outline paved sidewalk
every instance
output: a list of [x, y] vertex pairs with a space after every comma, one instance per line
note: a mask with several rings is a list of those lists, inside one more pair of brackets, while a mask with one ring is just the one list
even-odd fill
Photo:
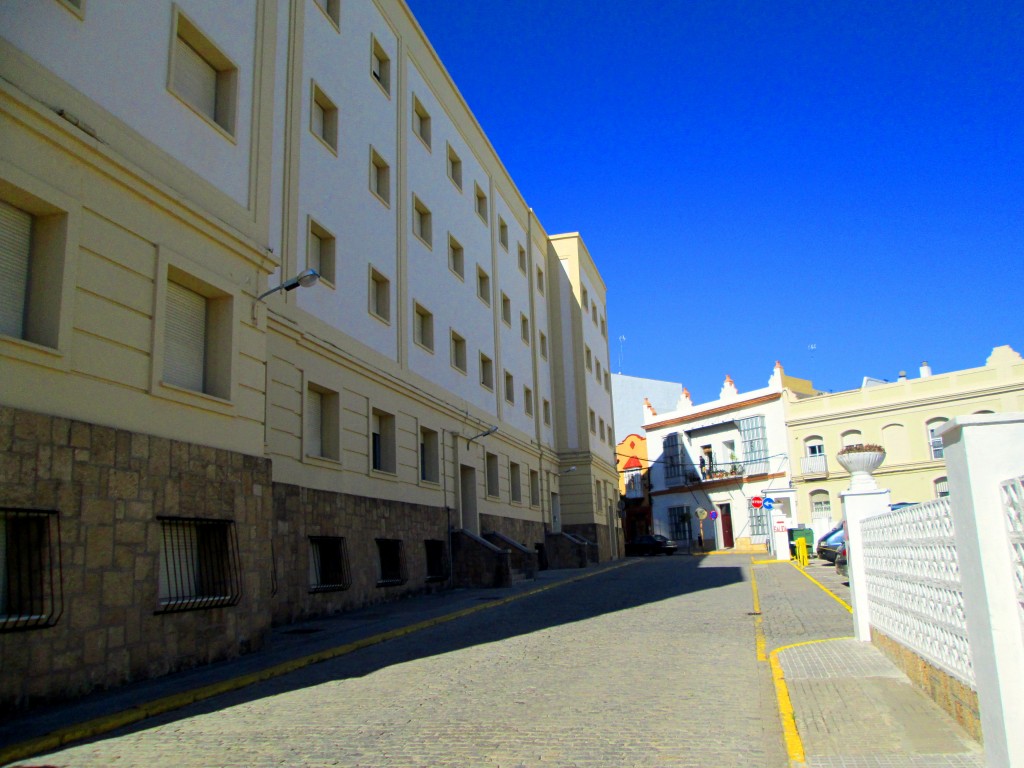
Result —
[[813, 560], [804, 572], [790, 564], [754, 565], [759, 590], [768, 654], [777, 656], [783, 679], [781, 685], [790, 700], [797, 739], [790, 747], [791, 764], [819, 768], [914, 768], [979, 767], [985, 765], [983, 749], [880, 651], [870, 643], [859, 642], [852, 638], [852, 615], [840, 601], [850, 603], [848, 582], [829, 565]]

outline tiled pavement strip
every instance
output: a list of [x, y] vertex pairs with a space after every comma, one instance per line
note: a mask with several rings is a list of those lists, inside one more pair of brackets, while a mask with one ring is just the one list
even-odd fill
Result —
[[[520, 734], [489, 734], [473, 717], [473, 710], [494, 706], [494, 717], [516, 718], [517, 707], [535, 705], [545, 689], [531, 685], [513, 701], [499, 695], [493, 699], [485, 687], [482, 701], [435, 699], [462, 689], [465, 696], [481, 695], [466, 686], [495, 674], [513, 678], [518, 671], [507, 654], [484, 656], [487, 645], [477, 642], [464, 652], [469, 680], [455, 680], [455, 687], [423, 691], [420, 703], [404, 706], [395, 697], [409, 681], [378, 676], [376, 683], [366, 677], [369, 698], [355, 721], [337, 721], [310, 707], [309, 696], [289, 687], [284, 677], [258, 684], [270, 693], [246, 703], [242, 690], [219, 698], [206, 707], [198, 703], [176, 715], [164, 715], [135, 726], [135, 734], [96, 744], [111, 764], [131, 765], [142, 756], [131, 750], [147, 748], [141, 740], [146, 733], [165, 733], [150, 749], [188, 743], [198, 737], [191, 724], [208, 712], [237, 710], [236, 722], [222, 721], [220, 741], [215, 733], [207, 735], [214, 754], [235, 755], [236, 765], [249, 765], [243, 750], [237, 750], [256, 728], [276, 748], [261, 756], [260, 765], [427, 765], [594, 766], [617, 765], [769, 766], [780, 765], [772, 747], [737, 750], [736, 733], [693, 733], [693, 710], [716, 712], [716, 718], [746, 719], [753, 724], [772, 697], [763, 695], [765, 682], [771, 690], [770, 676], [758, 673], [757, 687], [749, 690], [746, 708], [732, 701], [738, 680], [713, 663], [703, 677], [690, 662], [679, 670], [666, 670], [663, 683], [678, 691], [681, 682], [687, 690], [677, 696], [647, 697], [648, 712], [637, 725], [634, 745], [611, 733], [596, 733], [601, 703], [618, 681], [588, 683], [597, 687], [574, 704], [555, 708], [559, 718], [594, 724], [580, 733], [560, 721], [540, 722]], [[784, 678], [776, 681], [792, 703], [796, 737], [804, 756], [798, 763], [790, 749], [790, 764], [819, 768], [905, 768], [984, 765], [981, 751], [946, 715], [920, 693], [873, 646], [846, 639], [852, 628], [851, 616], [838, 600], [849, 599], [849, 591], [833, 570], [813, 561], [807, 571], [817, 583], [789, 564], [752, 565], [749, 557], [732, 556], [708, 559], [705, 565], [739, 566], [755, 579], [764, 647], [777, 658]], [[289, 637], [292, 666], [311, 679], [324, 675], [321, 667], [305, 669], [294, 661], [321, 655], [336, 659], [338, 647], [323, 647], [324, 642], [380, 637], [402, 627], [430, 627], [470, 608], [474, 614], [482, 607], [520, 598], [539, 585], [542, 589], [574, 582], [579, 576], [549, 572], [535, 585], [523, 585], [482, 598], [474, 591], [377, 607], [350, 619], [357, 632], [319, 639], [317, 635]], [[738, 616], [725, 623], [715, 618], [723, 604], [719, 589], [680, 595], [693, 627], [679, 625], [665, 613], [668, 603], [633, 610], [632, 630], [638, 642], [663, 644], [676, 633], [682, 643], [700, 642], [701, 633], [719, 633], [722, 640], [712, 641], [730, 661], [740, 652], [743, 638], [726, 639], [742, 626]], [[333, 750], [317, 756], [312, 743], [306, 760], [300, 761], [282, 745], [288, 733], [267, 720], [273, 698], [280, 697], [310, 722], [314, 734], [327, 733]], [[424, 718], [423, 706], [457, 710], [464, 718], [465, 738], [456, 743], [451, 753], [439, 753], [428, 743], [414, 744], [424, 733], [407, 717]], [[134, 692], [112, 694], [106, 704], [93, 709], [79, 708], [78, 716], [119, 711], [161, 691], [180, 696], [183, 684], [188, 689], [189, 674], [175, 680], [150, 683]], [[19, 765], [95, 765], [87, 744]], [[580, 653], [623, 661], [625, 645], [599, 633], [595, 647]], [[560, 628], [553, 625], [527, 639], [529, 651], [547, 658]], [[394, 745], [392, 752], [370, 759], [346, 740], [351, 739]], [[235, 672], [252, 675], [260, 666], [251, 656], [232, 663]], [[192, 672], [193, 687], [213, 680], [218, 684], [213, 668]], [[769, 669], [767, 664], [734, 663], [741, 675]], [[614, 698], [603, 705], [621, 711], [618, 720], [629, 716], [629, 705]], [[493, 750], [485, 761], [464, 751], [473, 744]], [[555, 666], [544, 674], [571, 674], [560, 685], [576, 685], [578, 676]], [[530, 742], [537, 743], [536, 761], [518, 757]], [[372, 698], [395, 702], [377, 716]], [[438, 723], [437, 739], [444, 741], [453, 724]], [[722, 582], [732, 602], [741, 596], [737, 586]], [[663, 561], [640, 564], [649, 568], [678, 567]], [[183, 750], [176, 765], [203, 765], [189, 760]], [[608, 571], [607, 566], [578, 574], [584, 578]], [[402, 642], [396, 642], [389, 653], [401, 655]], [[570, 635], [586, 632], [585, 625], [576, 624]], [[633, 707], [639, 696], [626, 691]], [[394, 661], [387, 671], [398, 670], [401, 664]], [[758, 731], [747, 729], [748, 742]], [[573, 739], [561, 750], [552, 747]], [[649, 744], [654, 753], [636, 747]], [[320, 695], [332, 695], [326, 686]], [[229, 764], [225, 756], [216, 764]], [[761, 728], [772, 728], [764, 719]], [[0, 726], [0, 745], [5, 738]]]
[[984, 766], [983, 750], [951, 718], [921, 692], [874, 645], [853, 640], [850, 612], [839, 602], [849, 603], [849, 586], [830, 565], [813, 560], [804, 573], [793, 564], [754, 565], [760, 598], [767, 651], [778, 657], [784, 679], [783, 684], [791, 704], [804, 763], [790, 749], [792, 764], [818, 768], [904, 768]]

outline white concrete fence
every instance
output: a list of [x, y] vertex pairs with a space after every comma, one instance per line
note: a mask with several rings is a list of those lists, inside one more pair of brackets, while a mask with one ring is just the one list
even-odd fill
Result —
[[955, 418], [942, 429], [950, 497], [891, 511], [889, 491], [876, 488], [850, 489], [842, 495], [847, 534], [856, 638], [870, 642], [871, 626], [976, 691], [988, 767], [1024, 766], [1024, 557], [1024, 414], [993, 414]]

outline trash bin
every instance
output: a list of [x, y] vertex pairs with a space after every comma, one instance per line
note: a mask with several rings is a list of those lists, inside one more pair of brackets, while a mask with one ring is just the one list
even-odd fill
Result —
[[796, 542], [799, 539], [803, 539], [806, 543], [808, 555], [814, 555], [814, 533], [813, 529], [804, 527], [790, 528], [788, 532], [791, 554], [795, 554]]

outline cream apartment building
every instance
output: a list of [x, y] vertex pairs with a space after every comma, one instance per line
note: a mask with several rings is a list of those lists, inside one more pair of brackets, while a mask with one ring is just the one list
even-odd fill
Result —
[[[604, 559], [617, 553], [610, 392], [586, 358], [608, 360], [604, 286], [578, 235], [551, 238], [521, 196], [406, 6], [396, 0], [339, 3], [335, 0], [156, 0], [125, 9], [108, 0], [43, 0], [0, 5], [0, 263], [4, 270], [0, 311], [0, 652], [6, 664], [0, 706], [79, 694], [258, 648], [272, 623], [327, 613], [477, 576], [490, 557], [530, 559], [539, 543], [557, 554], [561, 529], [598, 541]], [[317, 285], [263, 295], [309, 267], [322, 275]]]
[[858, 389], [804, 398], [789, 396], [787, 423], [799, 522], [812, 526], [819, 537], [843, 517], [840, 495], [849, 485], [849, 475], [837, 462], [835, 456], [843, 446], [859, 443], [881, 444], [886, 450], [886, 459], [874, 475], [880, 487], [890, 489], [893, 503], [919, 503], [948, 494], [942, 443], [934, 432], [949, 419], [970, 414], [1020, 411], [1024, 406], [1024, 359], [1008, 345], [994, 348], [982, 367], [936, 374], [927, 363], [922, 363], [915, 378], [901, 372], [897, 380], [889, 383], [869, 379]]

